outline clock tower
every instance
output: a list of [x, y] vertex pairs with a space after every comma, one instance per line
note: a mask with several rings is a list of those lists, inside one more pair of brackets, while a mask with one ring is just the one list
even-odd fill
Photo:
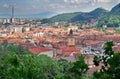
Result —
[[69, 32], [68, 42], [68, 46], [75, 46], [75, 39], [73, 35], [73, 31], [72, 28]]

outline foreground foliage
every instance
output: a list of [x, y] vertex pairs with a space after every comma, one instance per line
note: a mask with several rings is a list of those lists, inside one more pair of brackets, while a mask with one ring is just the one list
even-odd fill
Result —
[[[56, 61], [45, 55], [35, 55], [31, 53], [27, 50], [23, 48], [20, 46], [9, 45], [5, 43], [5, 46], [4, 43], [1, 47], [0, 45], [0, 79], [67, 79], [65, 78], [73, 79], [82, 78], [83, 74], [87, 71], [88, 67], [85, 63], [84, 61], [84, 57], [79, 57], [78, 61], [74, 63], [68, 62], [68, 61], [64, 59], [59, 59], [61, 60]], [[7, 47], [5, 48], [3, 48], [3, 46]], [[86, 77], [84, 76], [84, 78], [88, 78]], [[82, 71], [79, 71], [80, 70]]]
[[48, 79], [59, 76], [60, 74], [60, 68], [57, 62], [54, 61], [49, 57], [45, 55], [35, 56], [37, 55], [19, 55], [15, 54], [11, 53], [13, 54], [7, 54], [5, 58], [1, 57], [0, 60], [3, 60], [0, 63], [0, 79], [40, 79], [40, 78], [44, 79]]
[[99, 66], [99, 62], [102, 61], [104, 64], [99, 73], [98, 71], [94, 72], [93, 76], [87, 76], [86, 73], [88, 69], [88, 65], [86, 64], [85, 63], [84, 58], [83, 56], [79, 56], [76, 62], [72, 63], [73, 62], [68, 62], [68, 61], [64, 59], [60, 59], [56, 61], [49, 57], [45, 55], [35, 55], [30, 52], [26, 49], [25, 49], [20, 46], [9, 45], [6, 43], [5, 43], [2, 45], [0, 45], [0, 79], [119, 79], [120, 77], [120, 53], [116, 53], [112, 51], [113, 42], [111, 41], [106, 43], [104, 49], [105, 47], [105, 56], [100, 57], [96, 56], [95, 55], [94, 62], [96, 66]]
[[120, 53], [117, 53], [113, 52], [112, 47], [114, 45], [112, 41], [110, 41], [106, 43], [105, 46], [105, 55], [101, 57], [99, 57], [95, 56], [94, 61], [95, 65], [97, 66], [100, 64], [98, 63], [102, 61], [104, 64], [101, 69], [100, 72], [94, 72], [94, 79], [119, 79], [120, 77]]

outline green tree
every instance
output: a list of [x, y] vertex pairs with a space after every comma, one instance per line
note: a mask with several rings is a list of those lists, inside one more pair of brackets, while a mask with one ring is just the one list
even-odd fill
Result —
[[95, 66], [99, 66], [99, 64], [100, 60], [98, 56], [95, 56], [93, 61], [95, 65]]
[[104, 64], [102, 67], [100, 72], [94, 72], [93, 76], [94, 74], [94, 79], [119, 79], [120, 77], [120, 53], [114, 53], [113, 49], [112, 51], [112, 46], [114, 45], [112, 41], [108, 42], [105, 44], [105, 56], [98, 58], [100, 57], [96, 58], [101, 60], [99, 61], [102, 61]]
[[11, 44], [7, 46], [6, 50], [9, 54], [10, 53], [23, 54], [31, 54], [30, 50], [29, 52], [26, 48], [24, 48], [20, 45], [13, 45]]
[[105, 43], [105, 49], [104, 47], [105, 51], [105, 55], [110, 55], [108, 56], [114, 55], [114, 51], [112, 50], [112, 46], [114, 46], [113, 41], [110, 41]]
[[89, 69], [87, 64], [85, 63], [84, 58], [83, 56], [79, 56], [77, 61], [73, 63], [73, 66], [74, 67], [70, 68], [71, 76], [72, 79], [78, 79], [82, 78], [82, 77], [86, 72], [88, 69]]
[[94, 72], [93, 76], [94, 74], [94, 79], [119, 79], [120, 77], [120, 53], [115, 53], [113, 57], [108, 60], [108, 62], [109, 66], [107, 70], [103, 72]]
[[69, 69], [72, 68], [73, 64], [73, 63], [66, 61], [68, 60], [63, 59], [59, 59], [58, 61], [60, 68], [61, 66], [62, 76], [63, 74], [62, 79], [64, 78], [65, 79], [70, 76], [67, 76], [70, 74]]
[[2, 45], [2, 52], [5, 53], [6, 51], [6, 49], [8, 45], [7, 39], [6, 41], [5, 39], [1, 45]]
[[115, 54], [108, 62], [108, 63], [110, 66], [107, 72], [109, 74], [115, 79], [119, 79], [120, 77], [120, 53], [115, 53]]
[[4, 61], [3, 59], [1, 63], [0, 61], [0, 79], [51, 79], [59, 77], [61, 77], [61, 70], [60, 72], [61, 68], [60, 69], [59, 64], [55, 61], [53, 60], [49, 57], [45, 55], [38, 55], [40, 56], [34, 55], [20, 55], [13, 53], [9, 53], [11, 54], [7, 54], [6, 57], [5, 59], [4, 57]]
[[103, 72], [96, 72], [98, 71], [94, 72], [94, 74], [92, 75], [94, 75], [93, 79], [114, 79], [111, 77], [112, 76], [108, 74]]
[[104, 49], [105, 51], [104, 52], [104, 56], [98, 56], [100, 57], [96, 56], [95, 56], [93, 61], [96, 66], [99, 66], [99, 62], [102, 61], [106, 67], [107, 65], [108, 67], [108, 60], [114, 55], [114, 51], [112, 49], [113, 44], [114, 45], [112, 41], [109, 41], [105, 43]]

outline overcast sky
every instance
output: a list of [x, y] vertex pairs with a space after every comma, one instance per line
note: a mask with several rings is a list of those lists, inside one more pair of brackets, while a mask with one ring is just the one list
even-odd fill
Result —
[[119, 3], [120, 3], [120, 0], [0, 0], [0, 14], [9, 14], [11, 11], [11, 6], [14, 5], [15, 7], [15, 14], [21, 15], [24, 14], [34, 14], [42, 12], [55, 12], [59, 13], [74, 12], [78, 12], [80, 11], [87, 12], [99, 7], [105, 8], [105, 9], [109, 10], [114, 6]]

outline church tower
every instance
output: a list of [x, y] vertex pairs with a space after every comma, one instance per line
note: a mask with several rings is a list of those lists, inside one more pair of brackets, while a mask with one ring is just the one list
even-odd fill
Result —
[[73, 30], [71, 29], [69, 33], [68, 42], [68, 46], [75, 46], [75, 39], [73, 35]]

